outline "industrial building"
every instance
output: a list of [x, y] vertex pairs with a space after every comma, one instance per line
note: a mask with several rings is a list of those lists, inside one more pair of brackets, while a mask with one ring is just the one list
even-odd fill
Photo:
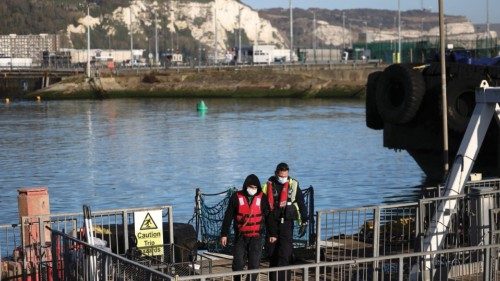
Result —
[[31, 58], [34, 64], [40, 64], [43, 60], [43, 51], [54, 52], [59, 51], [60, 45], [60, 40], [59, 35], [54, 34], [24, 35], [10, 34], [8, 35], [0, 35], [0, 56], [15, 58]]

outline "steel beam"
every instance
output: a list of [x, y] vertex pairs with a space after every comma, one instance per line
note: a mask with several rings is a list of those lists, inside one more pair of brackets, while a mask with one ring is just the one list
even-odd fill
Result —
[[[495, 114], [497, 120], [500, 120], [500, 108], [498, 104], [500, 101], [500, 87], [489, 88], [487, 83], [483, 82], [478, 90], [476, 90], [476, 105], [459, 149], [456, 156], [450, 173], [446, 181], [444, 197], [461, 194], [472, 169], [493, 116]], [[456, 208], [457, 202], [456, 198], [441, 201], [436, 212], [430, 222], [430, 225], [424, 240], [422, 251], [435, 251], [442, 247], [450, 223], [451, 215]], [[432, 257], [429, 255], [425, 262], [425, 271], [432, 269]]]

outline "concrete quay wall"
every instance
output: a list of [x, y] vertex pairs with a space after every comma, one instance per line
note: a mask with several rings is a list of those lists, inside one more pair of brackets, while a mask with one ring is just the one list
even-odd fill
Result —
[[310, 98], [319, 97], [356, 98], [363, 97], [367, 76], [374, 71], [383, 70], [384, 66], [372, 65], [345, 65], [313, 67], [304, 65], [291, 67], [231, 67], [175, 69], [122, 69], [111, 72], [107, 71], [101, 71], [93, 78], [89, 80], [82, 75], [71, 76], [64, 78], [61, 82], [53, 84], [48, 87], [30, 93], [24, 96], [30, 98], [37, 96], [47, 99], [109, 98], [132, 97], [264, 97], [299, 97]]

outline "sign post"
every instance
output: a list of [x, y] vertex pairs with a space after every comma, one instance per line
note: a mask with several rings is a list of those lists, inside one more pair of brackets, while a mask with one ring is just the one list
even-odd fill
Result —
[[163, 227], [162, 216], [162, 210], [152, 210], [146, 211], [134, 212], [134, 221], [135, 233], [137, 240], [137, 247], [141, 250], [144, 255], [151, 256], [158, 256], [164, 254], [163, 243], [163, 232], [162, 225]]

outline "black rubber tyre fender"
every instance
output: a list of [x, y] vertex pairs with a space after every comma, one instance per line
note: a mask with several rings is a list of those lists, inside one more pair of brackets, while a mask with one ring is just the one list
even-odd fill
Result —
[[367, 79], [366, 90], [365, 108], [366, 118], [366, 127], [377, 130], [383, 129], [384, 125], [382, 118], [379, 113], [377, 108], [376, 99], [376, 92], [377, 86], [379, 79], [383, 72], [381, 71], [377, 71], [369, 74]]
[[396, 124], [403, 124], [412, 120], [415, 116], [419, 108], [425, 93], [425, 82], [421, 72], [413, 69], [409, 66], [400, 64], [393, 64], [386, 68], [380, 78], [376, 91], [377, 105], [378, 111], [384, 122]]
[[448, 126], [450, 130], [461, 133], [465, 132], [475, 106], [475, 90], [479, 85], [481, 79], [480, 77], [470, 78], [456, 77], [458, 78], [448, 82], [447, 89], [447, 112]]

